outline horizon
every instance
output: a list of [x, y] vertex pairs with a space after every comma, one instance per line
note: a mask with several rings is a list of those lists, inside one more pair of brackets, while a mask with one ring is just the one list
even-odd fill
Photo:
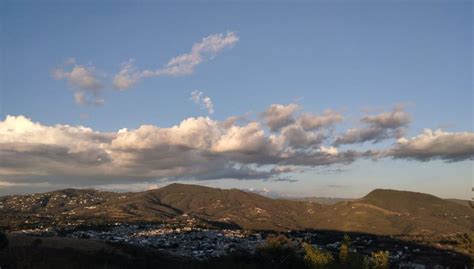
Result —
[[[173, 185], [198, 186], [211, 188], [221, 190], [237, 190], [241, 191], [255, 194], [269, 198], [274, 199], [292, 200], [297, 199], [311, 198], [334, 199], [341, 199], [354, 200], [361, 199], [373, 192], [379, 190], [400, 192], [404, 192], [426, 194], [433, 195], [413, 190], [393, 189], [376, 188], [363, 195], [359, 197], [341, 197], [319, 196], [288, 196], [283, 193], [276, 193], [264, 188], [259, 190], [250, 188], [250, 189], [237, 188], [231, 187], [213, 187], [209, 185], [197, 184], [192, 184], [180, 181], [178, 182], [172, 182], [158, 186], [155, 186], [151, 188], [141, 190], [139, 189], [130, 190], [122, 189], [85, 187], [70, 187], [62, 189], [58, 189], [50, 190], [43, 192], [34, 192], [12, 193], [4, 195], [0, 194], [0, 197], [3, 197], [13, 195], [25, 195], [40, 194], [60, 191], [69, 190], [91, 190], [101, 192], [130, 193], [137, 193], [156, 190], [164, 188]], [[434, 195], [433, 196], [446, 200], [458, 200], [471, 201], [471, 199], [462, 199], [450, 197], [441, 197]]]
[[471, 200], [474, 181], [474, 150], [472, 70], [472, 3], [468, 1], [403, 3], [390, 1], [379, 3], [322, 2], [266, 5], [262, 3], [146, 3], [74, 2], [68, 5], [58, 2], [4, 1], [0, 10], [1, 21], [0, 132], [0, 195], [44, 192], [67, 188], [141, 191], [171, 183], [194, 184], [225, 189], [249, 190], [282, 197], [360, 198], [376, 189], [394, 189], [432, 194], [438, 197]]

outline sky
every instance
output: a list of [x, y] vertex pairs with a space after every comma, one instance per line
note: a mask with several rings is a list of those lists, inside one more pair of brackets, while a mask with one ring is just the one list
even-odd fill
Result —
[[473, 5], [471, 1], [303, 1], [291, 2], [208, 1], [198, 2], [176, 1], [3, 1], [0, 6], [0, 195], [51, 190], [69, 187], [89, 187], [115, 190], [138, 191], [178, 182], [249, 190], [279, 197], [308, 196], [341, 197], [361, 197], [377, 187], [425, 192], [444, 197], [470, 199], [474, 168], [473, 98], [472, 67]]

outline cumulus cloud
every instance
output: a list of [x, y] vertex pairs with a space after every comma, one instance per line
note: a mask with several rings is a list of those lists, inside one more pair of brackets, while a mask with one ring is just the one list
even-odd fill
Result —
[[[246, 180], [290, 180], [289, 174], [321, 166], [326, 167], [347, 165], [359, 159], [400, 158], [424, 161], [440, 159], [450, 162], [471, 159], [474, 155], [474, 134], [470, 132], [456, 133], [428, 130], [413, 139], [401, 138], [389, 149], [368, 150], [342, 149], [333, 144], [332, 132], [325, 132], [325, 128], [341, 120], [339, 116], [323, 123], [305, 125], [295, 113], [283, 113], [277, 119], [287, 122], [287, 118], [294, 119], [282, 125], [277, 131], [267, 132], [268, 118], [245, 121], [238, 124], [235, 117], [222, 121], [214, 120], [208, 117], [187, 118], [171, 128], [152, 125], [143, 125], [136, 129], [122, 129], [115, 132], [101, 132], [83, 126], [57, 125], [44, 125], [23, 116], [7, 116], [0, 124], [0, 180], [6, 184], [22, 184], [44, 182], [56, 185], [91, 186], [116, 184], [160, 182], [164, 180], [205, 180], [231, 178]], [[379, 115], [363, 117], [368, 125], [391, 129], [405, 126], [407, 119], [397, 114], [384, 113]], [[287, 110], [286, 106], [273, 106]], [[323, 113], [324, 118], [333, 113]]]
[[333, 110], [328, 109], [321, 114], [317, 115], [305, 112], [298, 115], [296, 115], [298, 111], [302, 109], [300, 105], [292, 103], [287, 105], [275, 104], [270, 105], [263, 114], [263, 117], [267, 126], [274, 132], [280, 131], [284, 127], [292, 126], [292, 129], [298, 128], [307, 131], [311, 131], [328, 127], [335, 124], [343, 121], [344, 117], [339, 113]]
[[282, 128], [294, 122], [295, 120], [293, 116], [295, 112], [299, 109], [299, 105], [295, 104], [282, 105], [280, 104], [271, 104], [263, 114], [263, 116], [267, 125], [271, 131], [277, 131]]
[[[122, 129], [116, 132], [100, 132], [81, 126], [58, 125], [50, 126], [42, 125], [22, 116], [8, 116], [0, 125], [0, 175], [15, 179], [19, 182], [42, 178], [53, 181], [81, 180], [88, 184], [111, 184], [120, 181], [144, 181], [161, 178], [176, 179], [210, 179], [225, 178], [250, 179], [273, 179], [284, 173], [290, 172], [289, 166], [316, 166], [337, 163], [347, 163], [355, 160], [354, 153], [348, 154], [322, 148], [313, 142], [313, 136], [296, 141], [281, 135], [268, 135], [260, 122], [252, 121], [237, 126], [234, 122], [225, 124], [206, 117], [191, 118], [184, 120], [178, 125], [167, 128], [150, 125], [145, 125], [133, 130]], [[304, 143], [305, 149], [300, 148]]]
[[404, 138], [400, 138], [392, 149], [388, 150], [387, 155], [396, 158], [401, 158], [412, 159], [422, 161], [427, 161], [435, 159], [440, 159], [450, 162], [474, 159], [474, 133], [470, 132], [463, 132], [453, 133], [440, 130], [433, 131], [429, 129], [425, 129], [423, 133], [410, 139]]
[[310, 131], [306, 131], [300, 124], [292, 124], [283, 128], [282, 128], [278, 137], [279, 138], [279, 142], [287, 146], [294, 148], [305, 148], [322, 143], [325, 138], [324, 134]]
[[207, 109], [207, 110], [209, 114], [213, 114], [214, 112], [214, 108], [213, 103], [210, 97], [206, 96], [204, 96], [204, 93], [200, 91], [196, 90], [195, 90], [191, 92], [191, 97], [190, 99], [196, 104], [201, 106], [201, 108]]
[[121, 69], [115, 76], [113, 82], [116, 89], [125, 90], [131, 87], [143, 79], [148, 77], [167, 76], [175, 76], [188, 75], [193, 73], [196, 66], [206, 61], [212, 60], [224, 49], [233, 47], [239, 40], [239, 38], [235, 32], [228, 32], [224, 33], [213, 34], [203, 38], [200, 42], [195, 43], [192, 47], [190, 52], [171, 58], [165, 66], [156, 70], [140, 70], [134, 66], [134, 60], [131, 59], [121, 65]]
[[75, 59], [71, 58], [65, 62], [63, 67], [52, 70], [52, 77], [58, 80], [67, 80], [69, 84], [74, 90], [74, 98], [76, 102], [81, 105], [101, 105], [105, 102], [100, 96], [101, 91], [103, 88], [102, 82], [93, 65], [80, 65], [76, 63]]
[[376, 115], [365, 116], [360, 121], [368, 126], [361, 128], [352, 128], [347, 130], [344, 134], [337, 137], [334, 142], [334, 145], [361, 143], [369, 141], [376, 143], [389, 138], [399, 138], [403, 136], [405, 128], [410, 121], [410, 117], [408, 113], [404, 111], [404, 107], [398, 106], [391, 112], [386, 112]]
[[331, 110], [327, 110], [321, 115], [314, 115], [310, 113], [304, 113], [299, 117], [298, 121], [301, 127], [306, 130], [312, 130], [332, 125], [340, 122], [344, 120], [343, 116], [339, 113], [335, 111]]

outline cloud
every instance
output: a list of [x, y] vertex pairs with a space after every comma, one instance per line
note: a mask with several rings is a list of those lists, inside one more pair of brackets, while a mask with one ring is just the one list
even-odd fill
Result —
[[134, 65], [134, 59], [130, 59], [127, 61], [122, 63], [121, 66], [121, 70], [115, 75], [113, 80], [113, 84], [115, 88], [121, 90], [125, 90], [133, 86], [134, 85], [143, 78], [148, 76], [148, 73], [138, 71], [138, 70]]
[[[207, 117], [188, 118], [171, 127], [163, 127], [152, 125], [143, 125], [135, 129], [123, 129], [113, 132], [101, 132], [82, 126], [58, 125], [44, 125], [23, 116], [7, 116], [0, 124], [0, 181], [15, 184], [21, 184], [45, 182], [54, 185], [91, 186], [136, 183], [157, 183], [168, 180], [211, 180], [228, 178], [246, 180], [291, 180], [291, 173], [299, 173], [315, 167], [341, 167], [360, 159], [399, 158], [423, 161], [441, 159], [450, 162], [472, 159], [474, 155], [474, 134], [470, 132], [454, 133], [427, 130], [422, 134], [411, 139], [400, 138], [396, 144], [386, 149], [369, 150], [342, 149], [333, 144], [334, 138], [332, 133], [324, 130], [335, 121], [327, 121], [323, 124], [312, 125], [305, 129], [299, 117], [293, 113], [282, 113], [291, 116], [275, 117], [279, 119], [290, 118], [295, 119], [276, 131], [268, 132], [265, 126], [269, 123], [267, 118], [260, 118], [237, 123], [236, 116], [220, 122]], [[404, 127], [408, 120], [398, 115], [386, 117], [392, 113], [383, 113], [378, 115], [363, 117], [369, 126], [377, 126], [390, 129]], [[281, 107], [285, 110], [287, 106], [273, 105], [271, 107]]]
[[408, 113], [404, 111], [404, 106], [396, 106], [392, 112], [386, 112], [376, 115], [362, 117], [362, 121], [372, 126], [377, 127], [388, 129], [394, 129], [402, 127], [406, 125], [410, 122], [410, 117]]
[[299, 105], [295, 104], [282, 105], [280, 104], [271, 104], [268, 108], [263, 114], [266, 123], [270, 130], [275, 132], [284, 127], [294, 122], [295, 120], [293, 116], [295, 112], [299, 109]]
[[213, 34], [203, 38], [201, 41], [193, 45], [190, 52], [171, 58], [165, 66], [156, 70], [140, 70], [134, 66], [134, 60], [132, 59], [122, 63], [120, 71], [115, 76], [113, 81], [114, 87], [120, 90], [126, 90], [133, 86], [141, 80], [148, 77], [167, 76], [179, 76], [192, 74], [196, 66], [202, 63], [213, 59], [222, 51], [227, 48], [231, 48], [239, 41], [239, 37], [233, 32]]
[[386, 112], [376, 115], [365, 116], [360, 121], [368, 126], [364, 128], [352, 128], [347, 130], [344, 134], [337, 137], [334, 142], [334, 145], [361, 143], [369, 141], [376, 143], [389, 138], [399, 138], [403, 136], [405, 128], [410, 122], [410, 115], [402, 109], [404, 107], [398, 106], [391, 112]]
[[394, 158], [419, 160], [420, 161], [427, 161], [435, 159], [439, 159], [451, 162], [474, 159], [474, 133], [470, 132], [464, 132], [452, 133], [439, 130], [433, 131], [429, 129], [425, 129], [423, 133], [411, 139], [402, 138], [398, 139], [397, 144], [387, 152], [387, 156], [391, 156]]
[[325, 128], [343, 121], [344, 117], [338, 112], [328, 109], [323, 114], [317, 115], [305, 112], [298, 115], [294, 115], [303, 108], [297, 104], [292, 103], [287, 105], [275, 104], [269, 106], [263, 114], [263, 117], [267, 126], [269, 127], [271, 131], [276, 132], [285, 127], [293, 125], [292, 128], [298, 128], [304, 131], [312, 131], [318, 129]]
[[286, 146], [297, 148], [302, 148], [322, 143], [325, 138], [324, 133], [318, 133], [310, 131], [306, 131], [300, 124], [292, 124], [281, 129], [280, 134], [278, 137], [280, 142]]
[[191, 98], [190, 98], [194, 103], [199, 105], [203, 108], [207, 109], [209, 114], [213, 114], [214, 112], [214, 107], [212, 101], [209, 96], [204, 96], [204, 93], [200, 91], [195, 90], [191, 92]]
[[327, 150], [311, 143], [302, 151], [296, 142], [281, 143], [276, 136], [266, 134], [260, 122], [253, 121], [238, 125], [233, 122], [230, 126], [206, 117], [188, 118], [177, 125], [167, 128], [150, 125], [145, 125], [133, 130], [122, 129], [116, 132], [98, 132], [86, 127], [63, 125], [46, 126], [22, 116], [8, 116], [0, 125], [0, 176], [13, 178], [19, 182], [37, 180], [41, 178], [55, 183], [80, 182], [84, 184], [109, 184], [125, 181], [148, 181], [162, 178], [181, 179], [215, 179], [222, 178], [253, 179], [275, 179], [281, 174], [291, 172], [284, 166], [318, 166], [341, 162], [346, 163], [355, 160], [354, 154]]
[[192, 73], [195, 67], [196, 66], [204, 61], [210, 60], [214, 58], [224, 49], [228, 47], [231, 47], [239, 41], [239, 37], [233, 32], [227, 32], [226, 34], [222, 33], [210, 35], [202, 39], [201, 42], [195, 43], [189, 53], [183, 54], [173, 58], [167, 63], [165, 67], [156, 71], [156, 75], [186, 75]]
[[76, 63], [75, 59], [71, 58], [64, 63], [64, 67], [55, 69], [52, 72], [52, 76], [57, 80], [67, 80], [74, 91], [74, 98], [77, 104], [84, 105], [101, 105], [105, 102], [100, 96], [103, 85], [93, 65], [80, 65]]
[[312, 130], [332, 125], [343, 121], [344, 119], [342, 115], [332, 110], [327, 110], [321, 115], [315, 115], [308, 113], [304, 113], [299, 117], [298, 121], [302, 128], [306, 130]]

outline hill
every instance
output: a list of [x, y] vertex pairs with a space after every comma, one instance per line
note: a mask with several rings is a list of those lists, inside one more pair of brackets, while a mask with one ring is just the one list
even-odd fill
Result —
[[162, 188], [141, 192], [120, 193], [69, 189], [39, 194], [6, 196], [0, 198], [0, 225], [15, 229], [53, 225], [97, 224], [119, 222], [156, 222], [172, 220], [179, 220], [182, 215], [191, 216], [209, 225], [222, 225], [238, 228], [260, 230], [287, 230], [320, 229], [363, 232], [378, 234], [424, 234], [469, 232], [473, 229], [474, 212], [471, 208], [427, 194], [412, 192], [377, 189], [362, 198], [329, 205], [324, 205], [313, 202], [272, 199], [256, 194], [234, 189], [227, 190], [187, 184], [172, 184]]
[[349, 231], [354, 231], [369, 232], [379, 234], [432, 234], [441, 233], [445, 234], [459, 232], [470, 232], [474, 227], [474, 211], [462, 205], [445, 200], [432, 195], [415, 192], [377, 189], [362, 198], [347, 202], [339, 203], [324, 211], [319, 220], [317, 226], [321, 228]]
[[342, 198], [322, 197], [303, 197], [301, 198], [291, 198], [288, 200], [301, 201], [315, 203], [317, 203], [323, 205], [332, 205], [341, 202], [350, 201], [354, 199], [346, 198]]

